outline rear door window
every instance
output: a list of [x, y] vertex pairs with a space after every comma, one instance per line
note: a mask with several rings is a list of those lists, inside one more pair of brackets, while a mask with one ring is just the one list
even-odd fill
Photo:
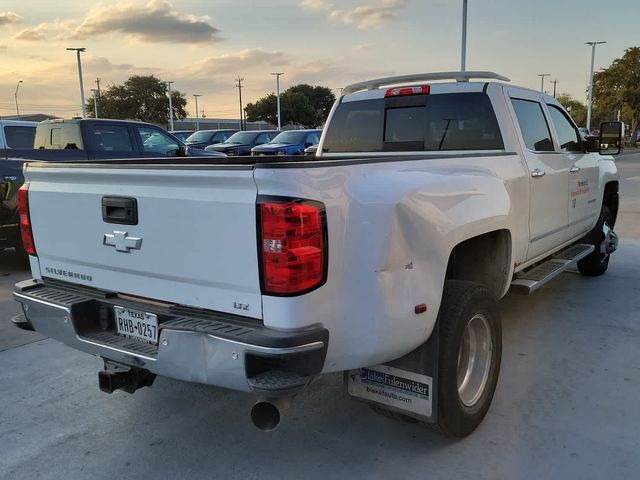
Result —
[[128, 153], [134, 151], [134, 145], [127, 125], [122, 125], [96, 124], [91, 123], [87, 123], [87, 136], [99, 158], [106, 158], [105, 154], [110, 155], [116, 153]]
[[30, 149], [34, 147], [34, 141], [36, 128], [29, 126], [5, 126], [4, 129], [7, 147], [13, 148]]
[[554, 151], [554, 146], [551, 137], [550, 131], [543, 112], [542, 106], [539, 102], [520, 99], [511, 99], [512, 103], [525, 144], [528, 149], [534, 151]]
[[323, 146], [324, 152], [431, 151], [454, 150], [499, 150], [504, 148], [503, 142], [498, 123], [490, 101], [486, 94], [479, 92], [440, 94], [410, 97], [403, 99], [378, 99], [343, 103], [336, 110], [330, 123]]

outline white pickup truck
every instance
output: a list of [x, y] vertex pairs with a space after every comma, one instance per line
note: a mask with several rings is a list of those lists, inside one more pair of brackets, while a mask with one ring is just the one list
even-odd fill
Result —
[[110, 393], [119, 388], [132, 393], [159, 375], [255, 393], [262, 397], [251, 412], [254, 423], [262, 429], [275, 429], [287, 400], [323, 373], [344, 371], [348, 392], [373, 405], [380, 413], [434, 423], [450, 435], [465, 436], [472, 432], [485, 416], [496, 388], [501, 356], [501, 324], [497, 301], [511, 289], [529, 293], [574, 263], [584, 275], [602, 275], [618, 242], [613, 230], [618, 207], [618, 176], [613, 159], [597, 149], [619, 152], [620, 124], [602, 124], [600, 142], [584, 139], [559, 103], [547, 95], [494, 80], [509, 80], [486, 71], [405, 76], [374, 80], [346, 87], [330, 114], [316, 157], [272, 157], [112, 160], [68, 163], [32, 163], [25, 166], [25, 184], [19, 195], [21, 228], [34, 279], [16, 284], [14, 296], [24, 306], [23, 324], [81, 351], [105, 358], [105, 369], [99, 373], [100, 389]]

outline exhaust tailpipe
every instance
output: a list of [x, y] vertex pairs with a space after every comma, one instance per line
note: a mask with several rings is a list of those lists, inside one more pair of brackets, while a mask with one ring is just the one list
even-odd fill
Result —
[[291, 402], [291, 397], [279, 397], [277, 398], [269, 398], [259, 399], [254, 405], [251, 410], [251, 419], [254, 425], [259, 429], [263, 431], [274, 431], [278, 426], [282, 417], [289, 407]]

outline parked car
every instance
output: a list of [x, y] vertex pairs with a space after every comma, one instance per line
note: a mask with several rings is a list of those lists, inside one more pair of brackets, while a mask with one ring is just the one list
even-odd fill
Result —
[[225, 156], [218, 152], [208, 152], [196, 149], [192, 150], [166, 131], [154, 125], [142, 122], [101, 119], [57, 119], [42, 122], [0, 121], [0, 145], [3, 159], [0, 160], [0, 249], [11, 247], [23, 248], [19, 236], [17, 209], [17, 191], [23, 183], [23, 165], [26, 160], [60, 161], [71, 160], [77, 161], [150, 157]]
[[194, 133], [194, 131], [192, 130], [172, 130], [174, 131], [169, 131], [169, 132], [184, 143], [188, 137]]
[[185, 144], [191, 148], [203, 149], [208, 146], [224, 142], [232, 135], [238, 131], [237, 129], [218, 129], [214, 130], [201, 130], [193, 133], [185, 140]]
[[13, 120], [0, 120], [0, 249], [15, 247], [24, 254], [18, 226], [16, 193], [22, 182], [22, 161], [11, 160], [11, 156], [19, 149], [32, 149], [36, 130], [37, 122]]
[[[250, 412], [257, 427], [270, 431], [280, 423], [286, 405], [323, 373], [344, 372], [346, 390], [387, 416], [433, 423], [457, 438], [471, 434], [488, 412], [499, 376], [502, 348], [499, 300], [510, 290], [527, 294], [537, 290], [540, 301], [556, 302], [563, 292], [537, 289], [574, 264], [585, 277], [605, 274], [618, 241], [614, 229], [619, 203], [619, 178], [613, 157], [584, 141], [559, 101], [540, 92], [503, 83], [509, 79], [487, 72], [448, 72], [371, 80], [345, 87], [331, 112], [318, 147], [318, 158], [253, 156], [232, 163], [213, 158], [191, 164], [153, 159], [79, 162], [60, 169], [41, 163], [28, 165], [19, 198], [22, 231], [34, 278], [16, 284], [14, 294], [26, 314], [21, 325], [105, 360], [97, 381], [102, 392], [133, 391], [152, 384], [156, 375], [251, 392], [259, 399]], [[601, 144], [614, 145], [623, 133], [618, 122], [602, 123]], [[264, 132], [239, 132], [236, 145], [246, 145]], [[607, 283], [584, 281], [584, 296]], [[25, 362], [48, 361], [36, 354]]]
[[258, 130], [256, 131], [241, 131], [236, 133], [231, 136], [224, 142], [206, 147], [204, 151], [216, 151], [235, 156], [242, 155], [249, 155], [253, 147], [267, 143], [280, 133], [278, 130]]
[[170, 157], [211, 156], [201, 150], [191, 150], [185, 144], [165, 130], [155, 125], [143, 122], [105, 119], [55, 119], [38, 123], [34, 143], [35, 152], [26, 152], [23, 158], [51, 160], [63, 159], [68, 160], [80, 160], [149, 157], [165, 156]]
[[305, 149], [319, 142], [322, 130], [306, 130], [293, 130], [281, 132], [269, 142], [255, 147], [251, 149], [251, 155], [299, 155], [303, 154]]

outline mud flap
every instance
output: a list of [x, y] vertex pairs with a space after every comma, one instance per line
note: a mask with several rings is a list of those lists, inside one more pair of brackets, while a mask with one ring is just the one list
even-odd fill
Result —
[[427, 423], [436, 423], [438, 419], [438, 353], [439, 323], [437, 322], [429, 339], [422, 345], [399, 359], [380, 365], [352, 370], [345, 372], [345, 382], [347, 386], [348, 393], [359, 400], [369, 403], [379, 405], [385, 408], [417, 419]]

